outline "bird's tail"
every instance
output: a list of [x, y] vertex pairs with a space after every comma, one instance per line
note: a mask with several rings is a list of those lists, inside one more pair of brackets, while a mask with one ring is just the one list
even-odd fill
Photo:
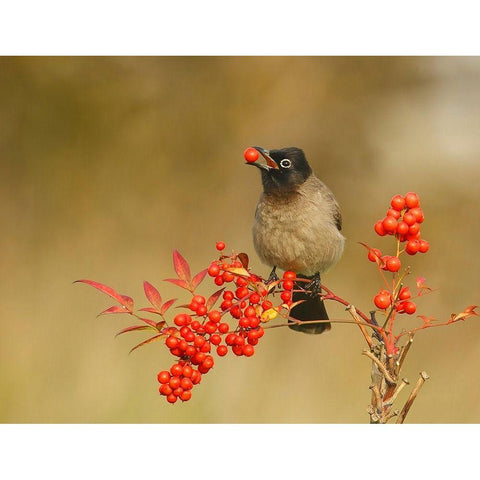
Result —
[[[300, 321], [327, 320], [329, 319], [324, 303], [318, 295], [313, 297], [309, 293], [301, 292], [293, 292], [292, 301], [296, 302], [300, 300], [304, 300], [303, 302], [293, 308], [290, 313], [290, 316]], [[293, 324], [288, 327], [294, 330], [309, 334], [320, 334], [331, 329], [331, 325], [329, 322], [303, 325], [290, 321]], [[298, 275], [299, 278], [311, 278], [302, 275]]]

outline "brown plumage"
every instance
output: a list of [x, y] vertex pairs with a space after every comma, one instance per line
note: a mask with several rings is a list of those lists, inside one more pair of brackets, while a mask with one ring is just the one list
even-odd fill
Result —
[[[286, 270], [290, 270], [305, 278], [317, 278], [337, 263], [343, 252], [344, 238], [341, 232], [341, 216], [339, 206], [334, 196], [327, 186], [314, 175], [302, 151], [296, 147], [267, 151], [259, 147], [255, 147], [267, 161], [267, 165], [255, 164], [261, 171], [264, 190], [256, 207], [253, 235], [254, 246], [261, 260], [268, 265]], [[299, 292], [294, 294], [294, 301], [302, 299], [306, 301], [293, 308], [290, 315], [300, 321], [315, 320], [327, 320], [328, 316], [323, 303], [318, 297]], [[306, 333], [320, 333], [331, 328], [329, 323], [305, 325], [292, 324], [291, 328]]]

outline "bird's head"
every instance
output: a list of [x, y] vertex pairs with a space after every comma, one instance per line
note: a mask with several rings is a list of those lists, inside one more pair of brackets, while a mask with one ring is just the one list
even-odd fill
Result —
[[261, 170], [263, 187], [266, 192], [295, 190], [299, 186], [312, 174], [312, 170], [307, 161], [304, 152], [300, 149], [296, 147], [288, 147], [280, 149], [266, 150], [258, 146], [254, 147], [265, 160], [266, 164], [256, 162], [247, 164], [253, 165]]

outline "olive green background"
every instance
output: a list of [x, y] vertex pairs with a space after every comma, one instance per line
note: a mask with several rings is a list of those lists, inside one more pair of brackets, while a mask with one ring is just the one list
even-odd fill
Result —
[[[142, 280], [158, 285], [164, 298], [182, 296], [182, 291], [161, 280], [172, 276], [171, 252], [176, 247], [198, 272], [216, 256], [215, 241], [224, 240], [229, 248], [250, 253], [252, 269], [265, 276], [268, 272], [254, 253], [250, 232], [254, 209], [261, 188], [258, 171], [244, 166], [242, 151], [251, 144], [271, 148], [295, 145], [304, 149], [317, 175], [331, 187], [341, 204], [347, 243], [342, 261], [324, 277], [326, 285], [367, 312], [381, 283], [359, 240], [391, 252], [394, 242], [374, 236], [372, 224], [382, 217], [392, 194], [418, 191], [426, 217], [422, 235], [432, 243], [429, 254], [408, 259], [415, 273], [440, 290], [418, 302], [418, 313], [444, 319], [479, 300], [480, 58], [194, 57], [0, 58], [1, 252], [0, 418], [1, 422], [228, 423], [366, 423], [370, 364], [361, 354], [364, 344], [356, 327], [336, 324], [327, 335], [308, 336], [276, 328], [263, 337], [253, 358], [224, 357], [195, 389], [192, 401], [172, 406], [157, 394], [156, 372], [169, 366], [172, 359], [160, 342], [127, 355], [130, 348], [145, 338], [144, 331], [114, 338], [114, 333], [131, 323], [125, 315], [95, 316], [114, 303], [90, 287], [72, 282], [83, 277], [103, 282], [136, 299], [138, 306], [148, 306], [143, 297]], [[475, 316], [467, 322], [418, 333], [403, 372], [413, 384], [420, 370], [426, 370], [430, 377], [406, 420], [419, 423], [477, 423], [480, 419], [480, 322]], [[328, 304], [331, 318], [348, 318], [341, 306]], [[401, 319], [406, 328], [416, 324], [415, 316]]]

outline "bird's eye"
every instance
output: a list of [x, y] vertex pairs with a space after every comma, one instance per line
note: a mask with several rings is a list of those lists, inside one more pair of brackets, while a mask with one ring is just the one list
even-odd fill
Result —
[[290, 168], [292, 163], [289, 159], [284, 159], [280, 161], [280, 166], [283, 168]]

